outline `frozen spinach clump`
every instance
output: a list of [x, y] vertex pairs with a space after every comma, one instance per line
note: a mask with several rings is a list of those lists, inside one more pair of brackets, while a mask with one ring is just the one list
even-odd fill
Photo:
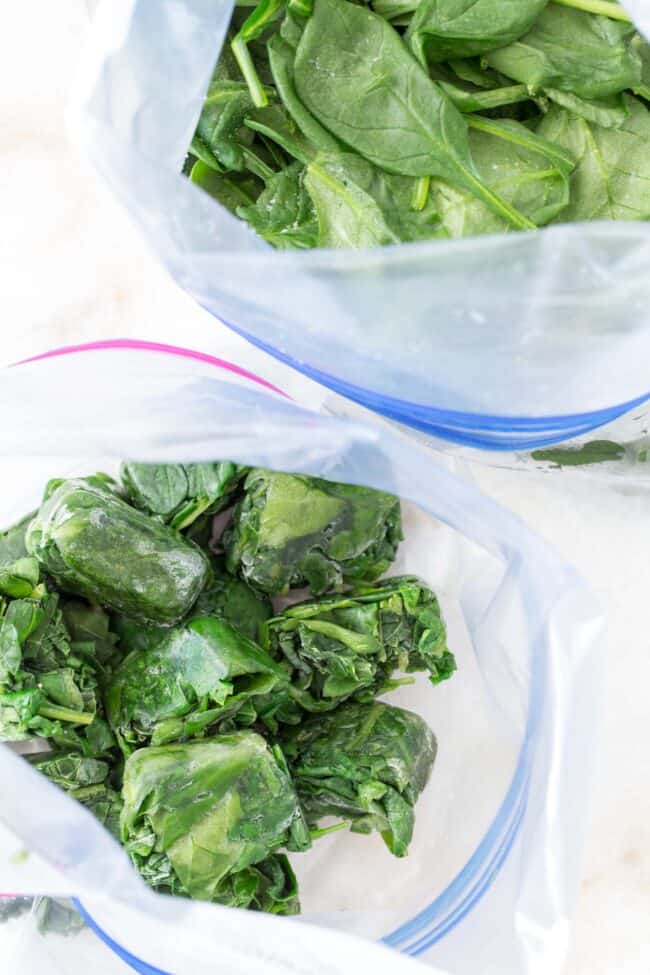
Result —
[[411, 576], [383, 580], [374, 586], [358, 587], [347, 593], [293, 605], [265, 625], [262, 642], [274, 657], [284, 660], [291, 673], [291, 683], [286, 689], [276, 688], [266, 708], [260, 706], [260, 713], [266, 721], [294, 724], [299, 723], [303, 712], [327, 712], [349, 698], [368, 701], [392, 688], [412, 681], [393, 675], [427, 671], [432, 684], [448, 679], [456, 669], [454, 655], [447, 649], [445, 628], [436, 596], [419, 580]]
[[132, 462], [121, 465], [120, 475], [129, 499], [135, 506], [161, 518], [164, 522], [179, 530], [187, 528], [203, 515], [214, 514], [229, 505], [234, 492], [246, 469], [242, 466], [227, 462], [183, 464], [149, 464]]
[[44, 738], [61, 747], [78, 749], [90, 756], [102, 755], [114, 745], [114, 740], [104, 719], [100, 687], [102, 669], [92, 642], [75, 643], [66, 627], [58, 594], [43, 592], [38, 598], [0, 601], [0, 740], [9, 741]]
[[[543, 227], [550, 223], [590, 219], [645, 220], [649, 218], [646, 186], [650, 178], [650, 46], [637, 32], [624, 8], [613, 0], [305, 0], [262, 0], [234, 8], [228, 35], [214, 71], [184, 168], [191, 181], [248, 224], [274, 248], [368, 247]], [[571, 178], [585, 151], [596, 152], [605, 143], [602, 171], [588, 174], [600, 200], [599, 182], [612, 183], [613, 206], [603, 215], [583, 192], [585, 170]], [[544, 120], [557, 106], [567, 113], [568, 138], [556, 135]], [[624, 206], [618, 204], [621, 181], [630, 186]], [[580, 131], [583, 122], [597, 129]]]
[[203, 552], [172, 529], [132, 507], [112, 492], [79, 479], [62, 482], [47, 498], [26, 531], [27, 549], [64, 590], [82, 595], [93, 601], [132, 616], [137, 615], [152, 622], [173, 623], [182, 618], [195, 601], [208, 578], [209, 564]]
[[364, 487], [336, 483], [306, 476], [255, 469], [248, 474], [244, 484], [244, 496], [237, 506], [225, 543], [229, 571], [240, 572], [245, 580], [267, 593], [282, 594], [295, 587], [308, 586], [315, 595], [341, 587], [344, 581], [373, 580], [383, 573], [393, 561], [402, 534], [400, 502], [391, 495]]
[[[298, 884], [287, 854], [305, 852], [318, 837], [348, 824], [355, 832], [379, 831], [394, 855], [406, 854], [413, 830], [414, 805], [427, 780], [436, 752], [434, 735], [420, 717], [375, 700], [423, 672], [434, 685], [450, 678], [456, 667], [436, 595], [413, 575], [375, 580], [390, 567], [402, 536], [400, 501], [387, 493], [302, 475], [249, 469], [218, 461], [211, 464], [123, 465], [121, 486], [104, 474], [49, 482], [40, 509], [0, 535], [0, 741], [31, 740], [30, 766], [86, 809], [126, 849], [143, 880], [155, 891], [278, 914], [299, 913]], [[70, 919], [60, 910], [48, 914], [48, 930], [63, 930]], [[319, 822], [331, 814], [341, 821], [332, 827]]]
[[274, 692], [288, 682], [287, 673], [263, 650], [230, 624], [216, 617], [205, 616], [162, 632], [159, 639], [143, 650], [135, 650], [128, 654], [114, 672], [106, 690], [106, 703], [108, 719], [124, 750], [128, 752], [147, 742], [155, 745], [202, 736], [211, 728], [253, 724], [257, 717], [256, 697]]
[[288, 894], [293, 882], [282, 869], [283, 861], [264, 862], [282, 846], [305, 850], [311, 841], [284, 759], [278, 749], [272, 750], [262, 737], [248, 730], [201, 741], [146, 748], [135, 752], [125, 763], [123, 791], [124, 803], [121, 820], [122, 840], [142, 875], [156, 888], [216, 902], [246, 906], [239, 901], [281, 897], [274, 904], [294, 906]]
[[377, 830], [392, 853], [400, 857], [406, 855], [413, 834], [415, 802], [427, 783], [436, 756], [437, 746], [433, 733], [419, 716], [406, 710], [377, 702], [370, 704], [348, 703], [329, 713], [309, 720], [291, 733], [284, 745], [300, 798], [310, 823], [317, 824], [324, 816], [335, 816], [350, 822], [352, 831], [365, 833]]

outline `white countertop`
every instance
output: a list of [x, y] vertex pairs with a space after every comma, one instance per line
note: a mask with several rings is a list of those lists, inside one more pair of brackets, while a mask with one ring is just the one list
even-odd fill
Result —
[[[242, 362], [261, 375], [300, 390], [309, 386], [223, 328], [180, 292], [153, 260], [118, 206], [66, 143], [62, 112], [86, 18], [83, 1], [52, 2], [10, 4], [4, 14], [0, 45], [0, 277], [1, 363], [10, 362], [58, 345], [116, 336], [133, 336], [183, 344]], [[581, 477], [539, 476], [479, 467], [473, 471], [483, 489], [520, 514], [574, 563], [605, 600], [610, 612], [610, 640], [605, 733], [602, 740], [601, 768], [568, 972], [572, 975], [643, 975], [650, 971], [650, 712], [650, 638], [647, 620], [647, 554], [650, 550], [650, 506], [647, 492], [595, 484]]]

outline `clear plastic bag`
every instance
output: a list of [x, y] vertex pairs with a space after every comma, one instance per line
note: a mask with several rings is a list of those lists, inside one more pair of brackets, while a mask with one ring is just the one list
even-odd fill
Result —
[[294, 857], [301, 884], [304, 913], [300, 919], [283, 919], [154, 895], [137, 877], [123, 852], [91, 815], [6, 747], [0, 748], [0, 874], [4, 893], [75, 896], [86, 919], [118, 954], [125, 952], [166, 973], [195, 975], [217, 969], [237, 973], [380, 971], [398, 973], [407, 960], [372, 943], [376, 940], [455, 975], [559, 973], [567, 944], [598, 729], [598, 705], [603, 634], [599, 607], [572, 570], [513, 516], [432, 459], [431, 452], [392, 430], [307, 412], [248, 373], [206, 355], [124, 340], [65, 350], [2, 372], [0, 401], [3, 416], [1, 522], [7, 524], [36, 504], [48, 477], [109, 468], [120, 458], [187, 461], [222, 458], [308, 473], [394, 492], [405, 500], [405, 536], [395, 568], [420, 574], [439, 594], [460, 669], [451, 682], [434, 688], [424, 679], [390, 697], [427, 717], [439, 740], [439, 755], [430, 784], [419, 801], [411, 855], [398, 862], [376, 838], [338, 832], [322, 840], [310, 854]]
[[[109, 0], [96, 12], [70, 114], [72, 135], [112, 187], [176, 281], [209, 311], [260, 347], [340, 393], [387, 416], [456, 443], [493, 449], [523, 450], [576, 436], [616, 418], [648, 395], [650, 225], [642, 222], [609, 222], [549, 227], [538, 232], [420, 243], [357, 251], [277, 252], [179, 173], [229, 21], [233, 3], [203, 0]], [[629, 6], [641, 30], [650, 28], [648, 4], [639, 0]]]

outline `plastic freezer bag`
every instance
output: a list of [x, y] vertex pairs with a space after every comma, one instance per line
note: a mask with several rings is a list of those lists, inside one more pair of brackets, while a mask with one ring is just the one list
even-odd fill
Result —
[[[576, 435], [612, 419], [648, 394], [650, 225], [640, 222], [607, 222], [553, 227], [539, 231], [349, 251], [276, 251], [180, 173], [213, 68], [222, 45], [232, 9], [229, 0], [107, 0], [96, 12], [70, 112], [72, 135], [111, 186], [175, 280], [202, 305], [253, 342], [334, 389], [382, 413], [458, 442], [502, 449], [524, 449]], [[641, 30], [650, 30], [649, 3], [639, 0], [629, 6]]]
[[[77, 896], [88, 916], [114, 944], [167, 973], [199, 975], [219, 962], [230, 973], [288, 971], [336, 973], [356, 969], [375, 940], [459, 975], [558, 972], [567, 942], [594, 749], [602, 635], [599, 610], [572, 570], [515, 518], [431, 459], [430, 453], [398, 433], [306, 411], [248, 373], [197, 353], [123, 340], [64, 351], [2, 372], [0, 407], [3, 417], [1, 519], [6, 524], [36, 504], [48, 477], [112, 468], [118, 459], [191, 461], [224, 458], [366, 485], [396, 493], [404, 499], [405, 535], [394, 570], [419, 573], [438, 593], [460, 669], [451, 681], [435, 688], [423, 679], [389, 698], [423, 714], [438, 737], [439, 754], [430, 783], [419, 802], [411, 854], [402, 861], [391, 857], [379, 838], [340, 832], [321, 840], [310, 854], [293, 857], [300, 880], [304, 915], [288, 920], [155, 895], [139, 880], [123, 852], [88, 813], [6, 747], [0, 748], [0, 870], [3, 892]], [[399, 971], [398, 959], [389, 957], [390, 971]]]

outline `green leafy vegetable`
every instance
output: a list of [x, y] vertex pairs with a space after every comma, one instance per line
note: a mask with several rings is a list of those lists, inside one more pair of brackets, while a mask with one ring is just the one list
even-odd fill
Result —
[[405, 856], [413, 834], [415, 802], [427, 783], [437, 753], [436, 739], [426, 723], [417, 715], [402, 709], [376, 702], [369, 704], [348, 703], [329, 713], [308, 721], [289, 733], [284, 745], [299, 796], [310, 824], [317, 824], [324, 816], [335, 816], [349, 821], [353, 831], [364, 833], [379, 831], [390, 851], [397, 856]]
[[307, 585], [315, 595], [340, 587], [344, 580], [372, 580], [382, 574], [391, 564], [402, 536], [400, 504], [393, 496], [364, 487], [341, 484], [309, 477], [254, 469], [248, 475], [244, 484], [245, 494], [235, 510], [233, 521], [224, 538], [228, 569], [233, 572], [239, 570], [245, 579], [265, 592], [284, 593], [291, 587]]
[[0, 593], [15, 598], [31, 597], [39, 581], [39, 567], [37, 561], [28, 554], [25, 543], [25, 532], [33, 516], [33, 512], [18, 523], [0, 534]]
[[271, 603], [267, 596], [254, 590], [244, 581], [228, 573], [225, 569], [223, 558], [212, 560], [213, 572], [212, 580], [200, 595], [191, 612], [192, 617], [214, 615], [233, 625], [245, 636], [254, 641], [258, 641], [263, 623], [273, 615]]
[[[574, 166], [572, 156], [553, 143], [540, 138], [520, 123], [504, 119], [497, 121], [479, 118], [471, 121], [476, 128], [471, 132], [470, 143], [477, 166], [487, 182], [512, 200], [514, 205], [541, 226], [562, 214], [569, 204], [569, 176]], [[476, 198], [441, 181], [435, 181], [432, 188], [441, 220], [449, 236], [457, 237], [507, 231], [509, 227]]]
[[[413, 808], [435, 758], [435, 740], [424, 722], [413, 714], [375, 702], [378, 695], [414, 681], [410, 674], [424, 671], [436, 685], [456, 670], [436, 596], [410, 575], [372, 583], [390, 566], [402, 536], [400, 500], [365, 487], [217, 462], [204, 464], [122, 465], [122, 487], [106, 475], [48, 482], [40, 511], [0, 537], [0, 565], [9, 568], [0, 591], [0, 740], [41, 739], [39, 753], [26, 758], [35, 769], [85, 807], [127, 851], [143, 880], [158, 892], [289, 916], [300, 912], [296, 878], [285, 852], [306, 852], [316, 838], [348, 825], [357, 832], [379, 831], [394, 854], [405, 855], [413, 832]], [[268, 132], [267, 159], [307, 147], [306, 160], [288, 165], [302, 182], [325, 173], [350, 193], [365, 194], [387, 227], [412, 239], [441, 230], [428, 185], [418, 211], [409, 208], [420, 187], [415, 178], [385, 173], [357, 154], [312, 147], [283, 107], [267, 106], [251, 123]], [[568, 154], [525, 127], [480, 117], [477, 132], [538, 152], [566, 175], [572, 166]], [[40, 909], [46, 929], [66, 933], [78, 924], [63, 902]], [[274, 609], [269, 596], [306, 584], [319, 598]], [[353, 233], [355, 217], [348, 215], [331, 234]], [[265, 77], [254, 37], [248, 46], [261, 77]], [[236, 495], [240, 498], [233, 511], [214, 518]], [[27, 596], [14, 598], [23, 580], [29, 583]], [[335, 815], [336, 825], [319, 825], [325, 815]], [[22, 559], [34, 564], [20, 575]]]
[[28, 530], [26, 541], [28, 549], [65, 590], [80, 594], [93, 601], [154, 622], [172, 623], [182, 618], [197, 598], [207, 579], [209, 568], [207, 559], [200, 549], [171, 529], [140, 512], [109, 492], [78, 480], [61, 483], [43, 504]]
[[265, 717], [273, 716], [280, 722], [294, 723], [300, 720], [300, 711], [326, 712], [351, 697], [367, 701], [394, 686], [393, 673], [427, 672], [433, 685], [449, 678], [456, 668], [453, 655], [446, 646], [446, 631], [436, 596], [415, 577], [398, 577], [383, 581], [374, 586], [358, 587], [349, 593], [293, 605], [265, 625], [262, 643], [278, 659], [284, 657], [291, 669], [291, 683], [284, 698], [275, 694], [276, 710], [269, 708]]
[[408, 28], [407, 37], [415, 53], [423, 63], [446, 61], [452, 58], [465, 58], [503, 47], [521, 37], [532, 25], [547, 4], [547, 0], [482, 0], [420, 0]]
[[120, 475], [130, 502], [136, 507], [159, 517], [166, 523], [179, 530], [187, 528], [205, 513], [213, 514], [229, 505], [239, 482], [247, 471], [244, 467], [226, 461], [217, 463], [173, 464], [158, 464], [128, 463], [122, 465]]
[[105, 755], [116, 743], [101, 715], [101, 703], [98, 691], [97, 662], [87, 646], [79, 646], [72, 641], [64, 623], [57, 594], [46, 594], [39, 601], [20, 599], [3, 604], [0, 626], [0, 740], [11, 741], [38, 737], [47, 739], [61, 748], [77, 749], [90, 756]]
[[[630, 95], [650, 100], [650, 46], [636, 31], [625, 9], [611, 0], [269, 0], [236, 5], [227, 42], [217, 62], [183, 172], [275, 248], [360, 248], [541, 227], [551, 222], [591, 218], [578, 195], [583, 188], [580, 172], [571, 180], [553, 152], [528, 143], [523, 132], [509, 144], [475, 137], [476, 122], [518, 123], [532, 134], [544, 125], [544, 116], [556, 106], [600, 129], [630, 132]], [[645, 214], [643, 185], [632, 183], [630, 211]], [[609, 207], [609, 219], [626, 219], [618, 206]], [[648, 135], [643, 131], [638, 155], [647, 154]], [[29, 585], [19, 574], [16, 585]]]
[[170, 630], [148, 649], [134, 651], [126, 656], [113, 675], [106, 692], [107, 717], [126, 752], [149, 740], [155, 745], [202, 736], [210, 729], [223, 725], [252, 724], [256, 717], [255, 700], [257, 695], [270, 693], [287, 682], [286, 672], [262, 649], [229, 624], [215, 617], [206, 616]]
[[272, 175], [267, 182], [264, 190], [253, 204], [239, 206], [236, 213], [245, 220], [265, 239], [279, 248], [309, 248], [316, 245], [318, 238], [318, 224], [312, 200], [304, 185], [304, 167], [298, 161]]
[[638, 84], [641, 77], [641, 60], [631, 44], [635, 29], [624, 23], [550, 3], [539, 16], [531, 30], [521, 39], [499, 50], [486, 54], [485, 59], [489, 65], [505, 75], [527, 85], [533, 93], [548, 87], [572, 93], [584, 99], [601, 98], [619, 93]]
[[108, 762], [71, 752], [54, 752], [29, 758], [30, 763], [49, 779], [81, 802], [94, 797], [104, 796], [106, 789], [105, 783], [110, 770]]
[[194, 162], [190, 171], [190, 180], [212, 196], [223, 206], [235, 214], [238, 207], [254, 203], [260, 191], [257, 178], [246, 174], [242, 175], [235, 173], [224, 174], [216, 171], [199, 159]]
[[552, 108], [537, 127], [538, 134], [568, 150], [578, 162], [570, 178], [570, 200], [561, 218], [574, 221], [601, 219], [632, 220], [645, 220], [650, 218], [650, 155], [647, 150], [647, 141], [650, 137], [650, 114], [645, 104], [631, 96], [623, 95], [628, 117], [619, 129], [605, 128], [574, 116], [559, 108]]
[[[247, 730], [198, 742], [140, 749], [130, 756], [125, 765], [123, 790], [124, 804], [121, 821], [122, 839], [141, 873], [156, 889], [170, 890], [200, 899], [231, 902], [234, 895], [253, 904], [269, 878], [260, 865], [281, 846], [300, 849], [309, 847], [309, 834], [284, 760], [278, 749], [271, 751], [262, 737]], [[239, 887], [236, 874], [246, 871]], [[286, 877], [281, 889], [283, 898], [286, 894]], [[257, 865], [260, 876], [249, 868]]]
[[533, 225], [480, 181], [470, 155], [466, 126], [462, 116], [406, 49], [401, 38], [387, 22], [367, 9], [341, 0], [316, 0], [313, 14], [306, 26], [296, 52], [295, 77], [297, 92], [307, 107], [329, 130], [367, 159], [387, 171], [414, 177], [438, 176], [467, 189], [517, 227], [531, 229]]
[[625, 449], [622, 445], [608, 440], [595, 440], [585, 444], [580, 447], [552, 448], [537, 450], [532, 452], [533, 459], [552, 463], [560, 467], [567, 466], [579, 466], [620, 460], [624, 457]]

